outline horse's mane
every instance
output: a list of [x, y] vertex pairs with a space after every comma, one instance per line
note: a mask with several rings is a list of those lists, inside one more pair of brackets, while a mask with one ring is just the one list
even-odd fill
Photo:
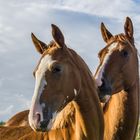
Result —
[[[85, 83], [88, 87], [89, 85], [95, 89], [96, 91], [97, 89], [96, 84], [93, 78], [92, 77], [92, 73], [85, 62], [84, 61], [75, 51], [69, 48], [70, 56], [73, 61], [73, 62], [77, 67], [78, 68], [81, 75], [82, 80], [83, 79], [83, 83], [85, 80]], [[84, 78], [88, 78], [86, 80]], [[94, 85], [91, 86], [92, 83]]]
[[103, 51], [104, 53], [104, 49], [105, 51], [107, 47], [108, 49], [108, 45], [109, 47], [112, 43], [117, 41], [122, 42], [127, 42], [132, 49], [133, 51], [135, 48], [137, 55], [139, 55], [138, 52], [137, 48], [135, 46], [134, 39], [133, 39], [130, 41], [127, 36], [123, 33], [121, 33], [116, 35], [115, 35], [111, 37], [109, 41], [108, 40], [106, 47], [105, 45], [105, 49], [104, 47], [101, 51], [100, 50], [98, 54], [100, 55]]
[[123, 33], [119, 33], [121, 34], [118, 34], [114, 36], [111, 37], [107, 46], [116, 41], [120, 41], [123, 42], [127, 41], [128, 42], [130, 46], [135, 46], [134, 43], [134, 39], [131, 39], [131, 43], [128, 37]]
[[[79, 128], [78, 130], [80, 131], [76, 134], [78, 135], [79, 134], [83, 135], [83, 133], [86, 137], [86, 132], [85, 128], [83, 124], [83, 118], [80, 112], [80, 110], [78, 104], [74, 101], [72, 101], [65, 106], [67, 107], [63, 107], [65, 108], [59, 113], [58, 114], [54, 122], [53, 128], [51, 128], [57, 130], [55, 131], [60, 130], [64, 131], [62, 130], [64, 130], [69, 132], [70, 133], [69, 131], [71, 130], [71, 131], [78, 128], [75, 127], [80, 127]], [[57, 138], [57, 133], [53, 133], [54, 136], [55, 134]], [[48, 132], [48, 135], [50, 135], [52, 134]], [[75, 123], [79, 124], [76, 126]], [[77, 136], [80, 137], [82, 136]], [[67, 132], [66, 134], [68, 134]]]
[[48, 48], [56, 46], [56, 45], [55, 41], [51, 40], [47, 46]]

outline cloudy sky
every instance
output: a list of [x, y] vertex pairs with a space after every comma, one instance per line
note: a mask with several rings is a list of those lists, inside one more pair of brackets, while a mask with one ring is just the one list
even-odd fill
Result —
[[100, 32], [100, 23], [103, 21], [111, 32], [114, 34], [118, 33], [123, 32], [123, 27], [126, 15], [127, 16], [131, 17], [134, 25], [135, 32], [136, 46], [140, 52], [140, 0], [116, 0], [112, 1], [108, 0], [33, 0], [9, 0], [0, 0], [0, 67], [0, 120], [7, 120], [11, 116], [17, 112], [23, 110], [29, 108], [32, 95], [33, 95], [34, 85], [34, 79], [32, 75], [32, 72], [40, 56], [35, 50], [31, 40], [30, 34], [32, 32], [39, 38], [43, 41], [48, 43], [52, 39], [51, 32], [51, 23], [58, 25], [64, 33], [67, 45], [78, 52], [84, 59], [89, 66], [92, 72], [94, 73], [96, 69], [98, 62], [97, 53], [105, 44], [102, 39]]

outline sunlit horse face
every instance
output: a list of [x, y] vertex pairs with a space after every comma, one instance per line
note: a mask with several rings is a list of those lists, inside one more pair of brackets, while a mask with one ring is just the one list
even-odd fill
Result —
[[125, 34], [121, 34], [114, 36], [107, 30], [103, 23], [101, 25], [101, 32], [104, 40], [107, 44], [105, 48], [102, 49], [99, 53], [100, 64], [99, 65], [96, 72], [95, 77], [97, 84], [99, 88], [99, 96], [102, 102], [107, 102], [112, 94], [119, 92], [123, 89], [127, 91], [133, 84], [136, 80], [136, 77], [133, 75], [136, 73], [137, 67], [137, 52], [134, 45], [133, 32], [133, 27], [131, 19], [127, 17], [126, 21], [124, 26]]
[[42, 56], [34, 72], [34, 75], [36, 80], [33, 98], [32, 99], [31, 106], [29, 114], [29, 123], [32, 128], [32, 129], [36, 130], [47, 131], [53, 128], [53, 120], [57, 117], [57, 113], [61, 111], [66, 105], [76, 97], [79, 86], [80, 74], [79, 76], [78, 70], [71, 55], [69, 50], [66, 46], [65, 44], [63, 35], [59, 28], [55, 25], [52, 25], [52, 34], [54, 39], [55, 40], [49, 44], [51, 45], [46, 45], [46, 44], [39, 40], [32, 34], [32, 39], [35, 46], [38, 51], [38, 52], [42, 54]]

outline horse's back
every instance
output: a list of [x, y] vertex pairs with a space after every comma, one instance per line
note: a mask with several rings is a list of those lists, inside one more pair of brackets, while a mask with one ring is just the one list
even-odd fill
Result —
[[18, 140], [23, 136], [31, 132], [33, 130], [29, 127], [20, 127], [22, 126], [18, 127], [10, 126], [6, 127], [4, 126], [0, 126], [0, 140]]
[[19, 112], [9, 119], [4, 126], [29, 126], [28, 119], [29, 110], [25, 110], [21, 112]]

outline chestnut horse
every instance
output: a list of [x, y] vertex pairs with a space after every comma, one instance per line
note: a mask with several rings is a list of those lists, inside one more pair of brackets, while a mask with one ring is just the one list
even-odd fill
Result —
[[105, 129], [104, 140], [133, 140], [135, 139], [139, 116], [139, 84], [138, 55], [137, 50], [134, 44], [133, 29], [133, 25], [131, 20], [128, 16], [125, 23], [124, 28], [125, 33], [122, 33], [114, 36], [108, 31], [103, 23], [101, 25], [101, 30], [102, 36], [104, 40], [107, 44], [99, 53], [100, 63], [95, 74], [95, 78], [99, 88], [99, 94], [100, 98], [104, 103], [105, 101], [105, 106], [103, 107], [104, 113]]
[[[21, 137], [22, 140], [26, 139], [35, 140], [33, 139], [42, 140], [78, 140], [103, 140], [104, 130], [103, 114], [98, 97], [97, 91], [97, 87], [92, 77], [92, 74], [87, 66], [81, 57], [74, 51], [66, 46], [64, 37], [61, 31], [56, 25], [52, 25], [52, 35], [54, 40], [48, 45], [44, 43], [38, 39], [32, 33], [32, 39], [35, 46], [38, 52], [42, 55], [36, 68], [35, 69], [34, 74], [36, 81], [34, 93], [31, 104], [31, 107], [29, 113], [29, 123], [31, 127], [34, 131], [28, 131], [31, 132]], [[10, 129], [9, 132], [10, 135]]]
[[29, 110], [26, 110], [19, 112], [13, 116], [6, 122], [4, 126], [28, 126], [29, 124], [28, 120], [28, 116]]

